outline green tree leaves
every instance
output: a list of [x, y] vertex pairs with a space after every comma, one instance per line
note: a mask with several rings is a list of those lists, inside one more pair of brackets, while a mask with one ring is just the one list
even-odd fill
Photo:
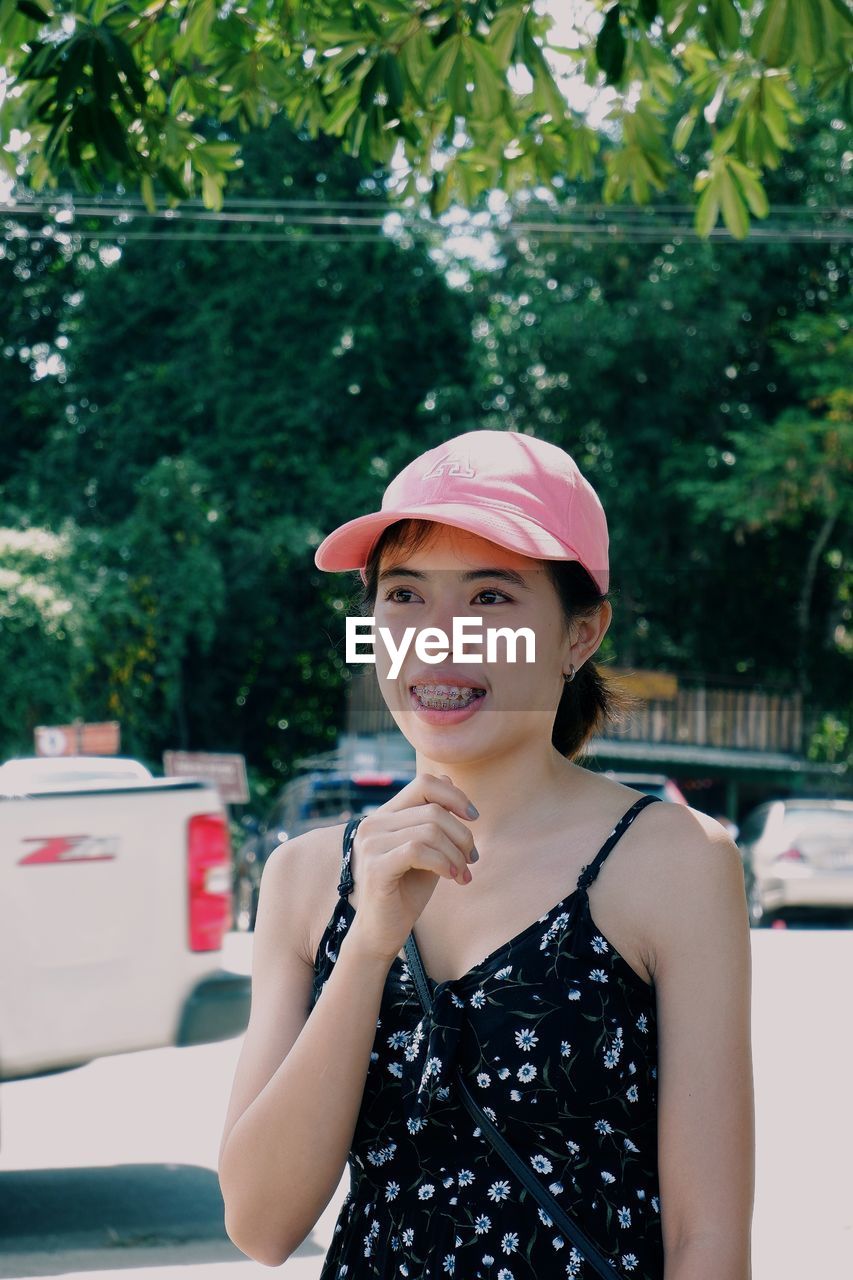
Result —
[[604, 21], [597, 37], [595, 48], [596, 59], [609, 84], [620, 85], [625, 61], [626, 45], [620, 22], [621, 7], [617, 0], [605, 13]]
[[[797, 120], [797, 100], [809, 85], [853, 115], [853, 18], [843, 0], [647, 0], [590, 0], [601, 15], [600, 26], [577, 26], [571, 46], [553, 45], [553, 17], [529, 0], [297, 0], [271, 9], [266, 0], [219, 8], [214, 0], [163, 0], [48, 7], [49, 0], [0, 0], [0, 31], [5, 69], [15, 88], [0, 105], [0, 152], [7, 170], [16, 166], [6, 146], [14, 128], [23, 139], [17, 155], [37, 189], [70, 172], [88, 192], [114, 180], [139, 189], [152, 211], [160, 189], [171, 204], [200, 192], [207, 207], [220, 208], [229, 173], [241, 164], [236, 143], [214, 155], [202, 147], [201, 122], [235, 120], [241, 129], [267, 125], [278, 110], [314, 137], [326, 132], [353, 156], [405, 171], [398, 188], [411, 196], [427, 178], [434, 212], [455, 200], [471, 207], [492, 187], [511, 193], [523, 184], [547, 185], [586, 168], [589, 128], [573, 104], [570, 72], [587, 84], [615, 88], [620, 95], [611, 119], [623, 126], [623, 156], [614, 159], [602, 190], [605, 199], [649, 200], [698, 124], [706, 147], [705, 166], [731, 147], [758, 184], [788, 146], [788, 123]], [[730, 233], [739, 238], [762, 203], [731, 186], [737, 170], [726, 164], [711, 196], [697, 183], [696, 228], [706, 228], [715, 200]], [[641, 99], [646, 115], [664, 115], [676, 89], [686, 88], [694, 100], [672, 140], [631, 120]]]

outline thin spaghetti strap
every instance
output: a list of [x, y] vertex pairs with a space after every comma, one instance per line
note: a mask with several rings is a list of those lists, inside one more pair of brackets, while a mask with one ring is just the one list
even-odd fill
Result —
[[604, 861], [613, 847], [641, 811], [651, 803], [662, 800], [659, 796], [647, 794], [635, 801], [618, 822], [591, 863], [583, 867], [577, 883], [577, 890], [581, 891], [586, 889], [595, 879]]
[[350, 819], [347, 824], [343, 835], [342, 846], [343, 850], [341, 868], [341, 877], [338, 887], [338, 894], [346, 899], [352, 891], [354, 884], [351, 867], [351, 853], [356, 831], [364, 815]]

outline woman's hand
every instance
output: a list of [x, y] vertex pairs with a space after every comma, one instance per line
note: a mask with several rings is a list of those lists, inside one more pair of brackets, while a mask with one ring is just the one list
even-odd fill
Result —
[[471, 831], [459, 818], [471, 819], [477, 814], [464, 792], [453, 784], [447, 775], [419, 774], [390, 801], [365, 816], [358, 825], [351, 851], [351, 860], [357, 856], [359, 903], [351, 928], [363, 945], [390, 963], [398, 955], [414, 925], [432, 895], [440, 875], [464, 884], [469, 862], [478, 858]]

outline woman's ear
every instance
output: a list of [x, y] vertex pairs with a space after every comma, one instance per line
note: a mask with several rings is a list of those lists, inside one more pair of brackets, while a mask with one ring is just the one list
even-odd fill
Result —
[[567, 660], [573, 661], [578, 671], [600, 646], [612, 620], [612, 605], [606, 600], [593, 616], [586, 618], [581, 618], [576, 621], [576, 636]]

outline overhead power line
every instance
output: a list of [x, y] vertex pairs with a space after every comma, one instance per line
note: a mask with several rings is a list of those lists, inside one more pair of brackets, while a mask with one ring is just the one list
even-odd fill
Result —
[[[700, 239], [693, 225], [694, 209], [691, 205], [619, 206], [596, 203], [566, 205], [554, 210], [535, 209], [527, 218], [519, 209], [512, 216], [456, 213], [454, 219], [432, 220], [418, 212], [379, 202], [294, 199], [233, 199], [221, 210], [210, 210], [197, 201], [188, 201], [178, 208], [149, 210], [139, 197], [97, 198], [75, 202], [70, 196], [50, 196], [0, 202], [0, 215], [6, 215], [6, 240], [45, 241], [78, 237], [122, 243], [134, 239], [312, 243], [387, 241], [391, 233], [404, 233], [414, 237], [490, 237], [498, 242], [532, 236], [558, 241], [577, 236], [598, 241], [624, 238], [644, 242], [674, 237]], [[818, 242], [849, 243], [853, 238], [853, 208], [822, 208], [785, 205], [774, 207], [772, 222], [751, 222], [750, 242]], [[725, 227], [713, 228], [711, 239], [739, 243]], [[109, 225], [93, 228], [76, 226], [76, 219], [100, 219]], [[25, 225], [37, 217], [47, 224], [38, 229]], [[138, 230], [136, 224], [159, 224], [159, 230]], [[197, 229], [207, 223], [223, 229], [208, 233]], [[251, 230], [230, 230], [236, 224]]]
[[[233, 232], [226, 235], [202, 232], [168, 233], [111, 230], [90, 231], [59, 228], [59, 236], [75, 236], [93, 242], [105, 241], [121, 245], [127, 241], [140, 240], [178, 242], [215, 242], [224, 246], [232, 242], [251, 243], [285, 243], [296, 246], [308, 246], [323, 243], [391, 243], [391, 237], [381, 234], [313, 234], [307, 235]], [[657, 228], [644, 231], [633, 228], [630, 235], [617, 234], [625, 229], [617, 227], [606, 229], [586, 224], [572, 224], [561, 229], [563, 234], [544, 237], [552, 242], [566, 241], [573, 235], [598, 242], [625, 240], [654, 243], [674, 239], [702, 239], [694, 229], [682, 227]], [[752, 226], [748, 237], [750, 242], [802, 243], [806, 242], [853, 243], [853, 232], [831, 231], [793, 234], [763, 227]], [[7, 243], [23, 242], [58, 241], [58, 236], [35, 232], [25, 232], [18, 236], [6, 238]], [[742, 244], [723, 228], [713, 228], [709, 234], [709, 239]], [[496, 232], [497, 241], [534, 234], [532, 229]], [[542, 231], [535, 230], [536, 235], [542, 237]]]
[[[414, 208], [389, 201], [357, 200], [340, 200], [328, 198], [258, 197], [229, 196], [225, 202], [227, 209], [244, 207], [288, 210], [295, 208], [334, 210], [347, 209], [378, 211], [405, 217], [420, 216]], [[31, 207], [90, 207], [120, 210], [146, 208], [142, 197], [130, 194], [115, 196], [98, 195], [88, 196], [66, 189], [59, 189], [43, 194], [30, 192], [15, 200], [0, 202], [0, 207], [21, 210]], [[558, 214], [562, 211], [574, 211], [630, 214], [635, 216], [654, 217], [660, 214], [692, 214], [694, 206], [688, 203], [658, 203], [647, 205], [622, 205], [599, 202], [566, 200], [560, 204], [549, 205], [535, 204], [535, 208]], [[779, 204], [773, 206], [774, 212], [809, 218], [832, 215], [850, 215], [853, 210], [848, 206], [822, 207], [799, 204]], [[200, 199], [192, 196], [175, 208], [166, 210], [171, 216], [179, 216], [196, 210], [216, 217], [217, 211], [207, 209]], [[498, 216], [492, 213], [471, 214], [458, 210], [455, 216], [479, 217]]]

